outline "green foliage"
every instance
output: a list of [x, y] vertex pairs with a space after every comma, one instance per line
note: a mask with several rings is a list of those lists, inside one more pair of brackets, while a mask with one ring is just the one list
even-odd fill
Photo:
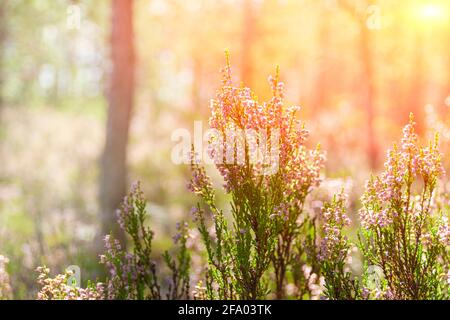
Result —
[[437, 147], [437, 139], [426, 146], [420, 146], [414, 128], [414, 123], [411, 115], [410, 122], [403, 130], [404, 134], [400, 147], [395, 146], [388, 154], [384, 172], [379, 176], [373, 177], [368, 181], [365, 193], [362, 198], [363, 207], [360, 211], [362, 226], [360, 237], [360, 248], [369, 265], [375, 265], [381, 268], [385, 286], [379, 288], [387, 296], [394, 299], [449, 299], [449, 287], [447, 283], [449, 255], [449, 233], [448, 212], [439, 212], [436, 206], [436, 198], [440, 196], [437, 189], [438, 178], [445, 174], [441, 162], [441, 155]]
[[[208, 292], [209, 296], [224, 299], [264, 299], [274, 288], [277, 298], [284, 298], [288, 272], [291, 272], [295, 257], [308, 259], [307, 255], [296, 253], [295, 249], [301, 247], [306, 242], [314, 224], [304, 209], [305, 200], [310, 191], [320, 183], [319, 173], [324, 161], [324, 156], [320, 149], [310, 150], [304, 145], [308, 134], [303, 124], [294, 117], [298, 107], [288, 107], [284, 105], [284, 84], [279, 80], [278, 71], [276, 76], [269, 79], [272, 90], [272, 98], [267, 102], [259, 102], [249, 88], [233, 86], [231, 79], [231, 68], [227, 57], [227, 65], [224, 69], [222, 81], [223, 85], [212, 102], [211, 127], [219, 131], [225, 139], [211, 139], [210, 144], [218, 148], [211, 150], [210, 155], [224, 179], [226, 192], [231, 195], [231, 226], [229, 226], [223, 212], [217, 207], [211, 182], [204, 169], [197, 164], [197, 156], [192, 152], [191, 165], [193, 176], [188, 188], [200, 197], [207, 206], [213, 221], [214, 234], [211, 238], [206, 222], [205, 212], [198, 206], [194, 209], [200, 232], [206, 247], [210, 267]], [[255, 138], [258, 142], [267, 141], [270, 150], [263, 151], [263, 160], [254, 158], [255, 150], [251, 138]], [[256, 137], [241, 136], [242, 151], [234, 144], [233, 138], [246, 130], [257, 133]], [[234, 158], [229, 161], [225, 152], [231, 146]], [[270, 271], [274, 271], [275, 281], [270, 278]], [[271, 159], [275, 151], [278, 157]], [[217, 289], [212, 291], [214, 282]]]
[[[118, 213], [118, 221], [121, 228], [131, 239], [132, 245], [130, 250], [125, 250], [119, 242], [110, 235], [105, 237], [106, 252], [101, 256], [101, 261], [108, 269], [108, 276], [105, 290], [107, 299], [161, 299], [162, 295], [155, 262], [152, 257], [152, 245], [154, 233], [146, 224], [147, 213], [146, 208], [146, 201], [140, 188], [140, 183], [135, 183], [130, 192], [124, 199]], [[175, 238], [181, 243], [176, 259], [172, 258], [168, 252], [164, 253], [163, 257], [172, 274], [167, 298], [174, 299], [188, 298], [189, 292], [189, 278], [190, 256], [186, 248], [187, 232], [187, 226], [182, 224], [179, 230], [180, 234]]]
[[323, 221], [322, 232], [322, 238], [319, 256], [321, 272], [325, 279], [325, 289], [324, 294], [327, 298], [335, 300], [342, 300], [355, 299], [359, 297], [359, 286], [358, 281], [351, 273], [349, 269], [350, 259], [353, 248], [351, 244], [343, 233], [343, 228], [350, 225], [350, 221], [346, 214], [346, 204], [347, 206], [346, 196], [342, 190], [340, 194], [334, 196], [331, 202], [325, 204], [322, 210], [322, 217]]

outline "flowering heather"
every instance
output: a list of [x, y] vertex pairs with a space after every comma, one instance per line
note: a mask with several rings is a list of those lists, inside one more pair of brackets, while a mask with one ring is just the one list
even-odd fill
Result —
[[434, 299], [448, 297], [449, 292], [444, 280], [448, 265], [449, 254], [448, 231], [448, 212], [440, 212], [436, 209], [435, 202], [438, 179], [444, 175], [437, 139], [425, 146], [420, 146], [414, 127], [414, 122], [411, 114], [409, 123], [403, 130], [403, 137], [400, 144], [389, 151], [384, 172], [368, 181], [365, 192], [361, 199], [363, 206], [359, 213], [362, 227], [360, 246], [368, 264], [381, 267], [385, 281], [386, 289], [394, 299]]
[[9, 259], [6, 257], [2, 255], [0, 255], [0, 300], [7, 299], [11, 298], [12, 289], [10, 285], [10, 280], [9, 275], [6, 269], [6, 265], [9, 263]]
[[[105, 246], [106, 252], [100, 256], [100, 262], [105, 265], [108, 271], [108, 277], [105, 290], [106, 298], [111, 299], [162, 299], [161, 287], [157, 275], [156, 264], [152, 257], [152, 243], [154, 235], [152, 230], [145, 224], [147, 215], [145, 198], [138, 182], [132, 186], [130, 193], [124, 199], [118, 213], [118, 222], [123, 231], [132, 239], [132, 251], [124, 250], [119, 242], [110, 235], [105, 236]], [[186, 248], [187, 232], [187, 225], [181, 223], [178, 228], [178, 233], [174, 238], [175, 242], [179, 242], [180, 249], [175, 260], [168, 252], [164, 253], [163, 257], [172, 274], [167, 295], [167, 299], [177, 299], [188, 298], [189, 292], [189, 275], [190, 255]]]
[[[193, 178], [189, 184], [190, 190], [200, 196], [207, 205], [212, 215], [215, 235], [213, 239], [208, 232], [207, 218], [200, 206], [195, 210], [197, 222], [207, 250], [209, 262], [209, 296], [226, 299], [235, 298], [252, 299], [263, 298], [272, 288], [278, 298], [286, 298], [285, 287], [288, 280], [287, 273], [291, 271], [296, 250], [305, 239], [300, 230], [311, 228], [312, 223], [304, 212], [305, 197], [320, 183], [320, 174], [324, 161], [324, 155], [319, 148], [311, 150], [304, 145], [309, 133], [296, 117], [297, 107], [287, 107], [284, 103], [284, 86], [278, 75], [269, 78], [273, 98], [266, 102], [260, 102], [249, 88], [234, 86], [231, 79], [231, 68], [227, 58], [227, 65], [223, 71], [222, 86], [211, 103], [211, 111], [210, 126], [219, 132], [223, 140], [211, 138], [212, 147], [210, 154], [225, 182], [224, 187], [231, 196], [232, 227], [229, 226], [222, 211], [216, 207], [213, 187], [204, 170], [193, 156], [192, 165]], [[260, 143], [265, 142], [265, 148], [256, 151], [262, 158], [255, 157], [255, 140]], [[275, 274], [275, 288], [267, 286], [270, 271]], [[234, 133], [246, 131], [257, 133], [249, 139], [247, 135], [239, 135], [237, 139]], [[213, 282], [220, 288], [216, 292], [212, 291]], [[230, 144], [232, 145], [231, 156], [234, 161], [230, 162]]]
[[193, 296], [195, 300], [207, 300], [207, 288], [203, 286], [203, 282], [200, 280], [195, 287], [195, 288], [193, 291]]
[[318, 259], [320, 261], [321, 271], [325, 278], [325, 288], [324, 293], [327, 298], [332, 299], [355, 299], [358, 295], [358, 285], [356, 280], [354, 280], [348, 269], [348, 264], [351, 260], [352, 246], [342, 230], [346, 227], [350, 225], [350, 220], [346, 214], [347, 199], [343, 189], [339, 194], [335, 195], [331, 203], [326, 203], [323, 208], [321, 216], [322, 222], [322, 238], [320, 244]]
[[350, 225], [350, 220], [346, 214], [346, 196], [342, 190], [339, 194], [334, 197], [332, 203], [324, 205], [321, 216], [323, 223], [323, 236], [320, 247], [319, 256], [319, 260], [323, 261], [326, 260], [344, 260], [347, 254], [348, 244], [346, 236], [342, 235], [342, 229]]
[[169, 284], [167, 299], [175, 300], [189, 298], [190, 290], [190, 274], [189, 276], [191, 258], [187, 246], [187, 241], [189, 237], [189, 232], [188, 223], [177, 223], [177, 233], [173, 238], [175, 245], [179, 245], [179, 249], [176, 259], [172, 258], [170, 254], [166, 251], [163, 256], [167, 265], [170, 270], [172, 275]]
[[94, 286], [90, 285], [86, 289], [69, 285], [68, 281], [72, 274], [70, 270], [63, 274], [60, 274], [53, 278], [49, 277], [50, 269], [42, 265], [35, 270], [39, 273], [37, 281], [41, 288], [37, 296], [37, 300], [102, 300], [104, 297], [104, 287], [102, 283], [98, 283]]
[[106, 251], [100, 258], [101, 263], [105, 264], [109, 274], [106, 291], [109, 299], [160, 299], [160, 290], [156, 275], [156, 267], [155, 263], [151, 258], [153, 232], [145, 225], [146, 215], [146, 203], [139, 184], [134, 184], [130, 192], [124, 199], [120, 208], [117, 213], [119, 225], [127, 234], [131, 236], [134, 246], [131, 252], [124, 250], [118, 240], [114, 239], [110, 234], [105, 237], [105, 247]]
[[[437, 139], [423, 146], [419, 142], [412, 115], [404, 129], [401, 142], [388, 151], [383, 172], [367, 180], [359, 211], [358, 245], [361, 255], [362, 275], [352, 274], [352, 259], [357, 248], [348, 237], [351, 222], [347, 213], [350, 202], [342, 187], [340, 192], [334, 189], [343, 181], [330, 179], [319, 187], [325, 156], [319, 147], [310, 150], [305, 144], [309, 133], [296, 117], [297, 108], [284, 105], [284, 86], [278, 76], [268, 78], [273, 97], [265, 102], [260, 102], [249, 88], [233, 85], [228, 57], [222, 84], [211, 104], [210, 126], [218, 134], [210, 136], [208, 152], [222, 178], [230, 204], [230, 213], [217, 206], [216, 191], [193, 146], [190, 158], [192, 177], [186, 187], [200, 199], [189, 213], [197, 228], [191, 231], [187, 222], [178, 223], [173, 238], [173, 248], [156, 258], [152, 250], [154, 235], [147, 222], [146, 201], [138, 183], [134, 184], [117, 211], [118, 224], [127, 236], [127, 248], [111, 235], [105, 235], [105, 252], [99, 258], [107, 272], [105, 281], [84, 289], [68, 285], [70, 271], [51, 278], [47, 267], [38, 267], [39, 299], [199, 299], [364, 299], [450, 299], [450, 263], [449, 184], [438, 187], [445, 174]], [[9, 298], [11, 291], [6, 266], [8, 260], [0, 254], [0, 299]], [[163, 261], [162, 268], [156, 268], [159, 261]]]
[[305, 285], [307, 291], [311, 300], [320, 300], [324, 292], [325, 278], [322, 276], [318, 277], [316, 273], [312, 272], [312, 267], [305, 264], [301, 267], [304, 279], [306, 280]]

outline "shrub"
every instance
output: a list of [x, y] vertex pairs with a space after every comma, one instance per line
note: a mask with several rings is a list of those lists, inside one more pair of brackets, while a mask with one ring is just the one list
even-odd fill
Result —
[[[146, 224], [146, 202], [138, 182], [132, 186], [130, 193], [124, 199], [118, 211], [118, 221], [121, 228], [131, 239], [132, 245], [131, 250], [124, 250], [117, 239], [114, 239], [112, 235], [106, 235], [105, 240], [106, 251], [100, 258], [101, 262], [107, 267], [108, 273], [107, 284], [105, 291], [107, 299], [161, 299], [162, 295], [155, 262], [152, 258], [152, 244], [154, 233]], [[186, 224], [179, 224], [179, 234], [175, 237], [180, 246], [178, 256], [174, 260], [168, 252], [164, 252], [164, 259], [172, 273], [172, 280], [166, 298], [173, 299], [189, 298], [189, 268], [190, 256], [186, 248], [187, 228]]]
[[[147, 224], [146, 201], [138, 183], [134, 184], [118, 210], [118, 223], [129, 239], [131, 246], [126, 250], [111, 234], [105, 237], [106, 252], [99, 258], [107, 270], [106, 284], [89, 285], [86, 289], [68, 286], [69, 272], [50, 279], [48, 269], [40, 266], [38, 283], [42, 286], [37, 299], [190, 299], [266, 299], [448, 299], [450, 295], [449, 245], [450, 235], [448, 195], [439, 193], [438, 182], [444, 175], [437, 138], [424, 147], [419, 144], [412, 115], [409, 124], [405, 126], [401, 143], [390, 150], [382, 173], [369, 179], [361, 199], [362, 207], [358, 212], [361, 224], [357, 244], [362, 254], [363, 264], [362, 277], [350, 273], [351, 256], [358, 249], [346, 236], [350, 220], [347, 215], [347, 197], [343, 190], [322, 206], [319, 213], [308, 208], [307, 199], [321, 181], [320, 172], [326, 159], [320, 148], [310, 149], [306, 146], [308, 132], [296, 117], [297, 107], [285, 107], [283, 85], [278, 75], [269, 78], [273, 96], [268, 102], [260, 102], [249, 88], [234, 86], [231, 80], [231, 69], [227, 56], [227, 64], [223, 71], [223, 83], [211, 105], [210, 127], [216, 132], [210, 138], [208, 152], [224, 181], [224, 188], [230, 200], [230, 215], [218, 206], [214, 187], [193, 147], [190, 156], [192, 176], [187, 188], [201, 199], [190, 211], [204, 247], [204, 252], [199, 253], [188, 248], [189, 224], [177, 223], [177, 233], [173, 238], [176, 248], [161, 255], [169, 275], [169, 284], [163, 290], [158, 278], [167, 274], [157, 269], [152, 250], [154, 234]], [[198, 254], [207, 259], [207, 267], [191, 293], [191, 253], [198, 263]], [[8, 297], [10, 290], [5, 258], [0, 255], [0, 298]]]
[[[198, 163], [198, 159], [194, 151], [191, 161], [193, 177], [189, 184], [189, 189], [200, 197], [208, 208], [208, 213], [199, 205], [193, 209], [200, 233], [205, 244], [209, 263], [207, 289], [209, 298], [232, 299], [257, 299], [266, 297], [268, 293], [274, 290], [277, 298], [286, 298], [285, 286], [288, 281], [288, 273], [293, 272], [293, 268], [309, 262], [303, 251], [303, 246], [311, 237], [314, 222], [304, 211], [305, 198], [320, 181], [319, 173], [324, 164], [324, 155], [319, 148], [310, 151], [305, 145], [308, 133], [296, 117], [297, 107], [285, 107], [283, 100], [283, 83], [279, 81], [278, 70], [276, 76], [269, 78], [273, 95], [268, 102], [259, 102], [249, 88], [234, 86], [231, 80], [231, 69], [227, 58], [227, 65], [223, 72], [223, 85], [211, 103], [210, 127], [218, 131], [223, 139], [212, 137], [210, 154], [225, 182], [225, 190], [231, 197], [231, 226], [227, 220], [222, 210], [216, 206], [215, 192], [205, 170]], [[269, 163], [260, 159], [254, 160], [255, 142], [266, 142], [265, 156], [274, 160]], [[250, 138], [240, 133], [249, 131], [257, 133]], [[208, 224], [212, 220], [214, 235], [210, 236]], [[229, 150], [232, 145], [232, 162], [228, 153], [218, 151]], [[273, 271], [274, 279], [270, 279], [269, 271]]]
[[42, 287], [38, 293], [37, 298], [39, 300], [102, 300], [104, 297], [104, 287], [102, 283], [98, 283], [95, 285], [89, 284], [87, 288], [82, 288], [75, 286], [73, 286], [68, 283], [71, 276], [73, 275], [71, 271], [67, 271], [63, 274], [58, 274], [53, 278], [49, 277], [50, 269], [42, 265], [35, 270], [39, 273], [38, 280], [38, 284]]
[[359, 297], [359, 289], [358, 282], [349, 271], [349, 265], [351, 261], [351, 254], [354, 247], [343, 233], [343, 228], [350, 225], [350, 220], [346, 214], [347, 199], [343, 189], [339, 194], [335, 195], [332, 201], [324, 205], [321, 216], [322, 220], [322, 225], [321, 229], [322, 237], [320, 244], [319, 254], [318, 259], [320, 263], [321, 272], [325, 279], [325, 286], [324, 295], [330, 299], [355, 299]]
[[440, 154], [437, 147], [437, 138], [426, 146], [420, 146], [414, 128], [413, 116], [411, 114], [409, 123], [403, 130], [403, 136], [400, 146], [395, 145], [388, 153], [384, 172], [368, 181], [365, 192], [361, 199], [363, 207], [359, 212], [362, 225], [360, 247], [369, 265], [375, 265], [381, 267], [383, 280], [381, 284], [386, 297], [397, 299], [439, 299], [449, 297], [448, 285], [444, 279], [448, 268], [449, 256], [449, 235], [448, 212], [439, 212], [435, 206], [438, 179], [444, 175]]

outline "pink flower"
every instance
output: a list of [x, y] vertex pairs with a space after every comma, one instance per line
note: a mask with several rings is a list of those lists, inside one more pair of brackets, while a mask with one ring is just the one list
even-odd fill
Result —
[[[385, 228], [390, 226], [398, 215], [398, 204], [405, 204], [405, 201], [410, 202], [411, 200], [405, 198], [408, 193], [404, 191], [416, 178], [420, 177], [428, 186], [428, 188], [433, 188], [437, 178], [442, 177], [445, 173], [441, 161], [441, 155], [438, 150], [437, 145], [437, 137], [434, 143], [422, 148], [418, 144], [418, 139], [414, 129], [415, 124], [411, 114], [409, 123], [404, 128], [400, 149], [396, 146], [388, 152], [387, 159], [384, 166], [385, 170], [377, 177], [373, 177], [366, 183], [366, 191], [361, 199], [363, 207], [359, 212], [362, 226], [367, 229], [374, 228]], [[403, 213], [413, 215], [428, 214], [416, 204], [416, 211], [413, 211], [408, 204], [402, 210], [409, 208], [410, 212]]]
[[323, 208], [321, 217], [323, 221], [322, 231], [323, 229], [323, 237], [320, 244], [318, 259], [322, 261], [327, 260], [340, 260], [344, 261], [347, 259], [350, 249], [348, 246], [346, 237], [342, 235], [342, 229], [346, 226], [350, 226], [350, 220], [346, 214], [346, 209], [347, 197], [342, 190], [337, 196], [335, 196], [332, 202], [325, 204], [324, 208]]
[[447, 216], [443, 216], [440, 222], [438, 229], [438, 236], [441, 243], [445, 246], [450, 246], [450, 226], [449, 221]]

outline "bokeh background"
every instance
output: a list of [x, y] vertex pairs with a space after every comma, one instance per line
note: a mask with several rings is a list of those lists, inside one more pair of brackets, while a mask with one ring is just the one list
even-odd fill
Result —
[[[281, 78], [286, 84], [286, 103], [302, 106], [301, 115], [311, 133], [310, 144], [319, 142], [327, 152], [326, 179], [310, 201], [325, 199], [344, 184], [351, 196], [351, 213], [354, 218], [365, 179], [382, 168], [386, 149], [398, 138], [410, 112], [414, 112], [419, 132], [424, 139], [440, 131], [442, 152], [450, 150], [450, 4], [447, 0], [99, 0], [0, 0], [0, 253], [11, 260], [8, 266], [15, 298], [33, 298], [36, 292], [35, 267], [45, 264], [58, 273], [70, 265], [80, 265], [83, 280], [102, 276], [97, 257], [106, 202], [113, 206], [131, 181], [140, 180], [147, 197], [152, 226], [156, 233], [155, 251], [169, 248], [176, 221], [187, 218], [195, 199], [186, 189], [190, 168], [170, 162], [172, 148], [171, 133], [179, 127], [193, 131], [193, 120], [202, 120], [206, 125], [209, 114], [208, 103], [221, 83], [219, 70], [225, 63], [225, 49], [230, 51], [234, 79], [252, 88], [262, 100], [270, 95], [267, 78], [279, 65]], [[447, 156], [445, 168], [450, 169], [450, 160]], [[214, 174], [216, 184], [220, 187], [220, 179]], [[116, 131], [107, 123], [117, 123]], [[227, 198], [222, 194], [221, 201], [225, 205]]]

